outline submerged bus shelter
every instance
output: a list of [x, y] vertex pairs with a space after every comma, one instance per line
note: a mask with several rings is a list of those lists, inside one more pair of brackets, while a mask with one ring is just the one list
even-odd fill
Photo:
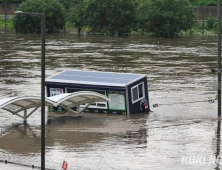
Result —
[[[90, 105], [95, 102], [108, 102], [109, 100], [107, 97], [101, 94], [95, 92], [85, 91], [78, 91], [80, 92], [62, 94], [55, 96], [46, 98], [45, 101], [45, 105], [51, 107], [60, 107], [66, 110], [78, 114], [76, 115], [81, 115], [85, 109], [87, 109], [89, 105]], [[23, 119], [24, 122], [27, 122], [27, 120], [41, 105], [41, 97], [35, 96], [26, 96], [24, 97], [13, 97], [7, 98], [0, 100], [0, 109], [7, 111]], [[82, 105], [85, 104], [85, 108], [80, 108], [81, 104]], [[77, 111], [71, 110], [76, 106], [77, 110]], [[29, 113], [27, 112], [31, 109], [32, 109]], [[23, 112], [23, 115], [20, 113]]]
[[[71, 70], [67, 70], [47, 78], [45, 82], [47, 89], [47, 95], [48, 97], [64, 93], [71, 93], [81, 91], [90, 91], [99, 93], [109, 98], [109, 101], [101, 102], [95, 102], [88, 106], [88, 109], [85, 109], [85, 112], [96, 113], [126, 114], [131, 114], [147, 112], [149, 111], [149, 100], [147, 79], [147, 75], [145, 74], [121, 73], [107, 72], [89, 71]], [[62, 108], [52, 108], [51, 106], [51, 110], [56, 110], [60, 111]], [[85, 104], [80, 106], [84, 109]]]

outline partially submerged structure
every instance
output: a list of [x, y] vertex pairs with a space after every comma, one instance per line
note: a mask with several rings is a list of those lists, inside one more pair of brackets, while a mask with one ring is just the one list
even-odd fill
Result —
[[[78, 114], [76, 115], [81, 115], [85, 109], [87, 109], [89, 105], [95, 102], [108, 102], [109, 100], [107, 97], [98, 93], [94, 92], [83, 91], [83, 92], [79, 91], [79, 92], [57, 95], [58, 96], [49, 97], [45, 99], [45, 105], [51, 107], [60, 107], [66, 110]], [[27, 122], [28, 117], [32, 115], [41, 105], [41, 97], [33, 96], [27, 96], [25, 97], [13, 97], [0, 100], [0, 109], [7, 111], [23, 119], [24, 122]], [[73, 106], [77, 108], [77, 111], [72, 110]], [[81, 108], [79, 107], [84, 104], [86, 104], [85, 107]], [[31, 109], [34, 109], [29, 112], [27, 111]], [[21, 113], [19, 112], [23, 112], [23, 116]]]
[[[48, 97], [53, 96], [60, 94], [67, 93], [71, 93], [81, 91], [87, 91], [96, 92], [103, 95], [108, 97], [110, 101], [99, 101], [92, 103], [88, 105], [88, 109], [85, 109], [85, 112], [98, 113], [127, 114], [132, 114], [145, 112], [149, 112], [149, 98], [148, 91], [147, 76], [144, 74], [120, 73], [108, 72], [86, 71], [72, 70], [68, 70], [59, 73], [50, 77], [46, 79], [47, 95]], [[61, 108], [55, 108], [50, 107], [51, 110], [61, 110]], [[87, 104], [81, 104], [80, 107], [85, 108]]]
[[[128, 114], [140, 113], [149, 111], [149, 101], [147, 79], [146, 75], [141, 74], [118, 73], [87, 71], [64, 71], [56, 75], [50, 77], [46, 79], [47, 96], [48, 96], [45, 100], [45, 105], [49, 107], [51, 111], [52, 110], [60, 110], [58, 111], [66, 110], [80, 115], [84, 112], [101, 113], [124, 114]], [[28, 96], [24, 97], [12, 97], [0, 100], [0, 108], [13, 114], [21, 118], [26, 122], [29, 116], [31, 116], [41, 105], [41, 97], [33, 96]], [[23, 115], [20, 113], [23, 112]]]

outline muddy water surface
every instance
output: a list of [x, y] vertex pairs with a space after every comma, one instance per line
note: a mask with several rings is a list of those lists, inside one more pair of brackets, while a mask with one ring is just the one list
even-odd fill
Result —
[[[147, 74], [149, 89], [150, 101], [151, 105], [158, 103], [159, 107], [150, 109], [155, 111], [149, 114], [130, 115], [130, 117], [119, 115], [108, 115], [86, 114], [82, 117], [65, 117], [53, 119], [51, 124], [46, 124], [46, 167], [52, 169], [61, 169], [62, 160], [68, 161], [68, 170], [114, 170], [136, 170], [159, 169], [168, 170], [179, 169], [183, 170], [192, 169], [199, 170], [220, 169], [220, 164], [213, 163], [209, 164], [207, 159], [205, 164], [193, 164], [192, 160], [183, 162], [184, 156], [205, 156], [208, 160], [209, 156], [220, 156], [220, 130], [218, 130], [217, 111], [217, 103], [210, 104], [206, 101], [215, 97], [215, 92], [210, 90], [210, 83], [217, 80], [216, 74], [210, 73], [210, 69], [217, 67], [217, 50], [216, 37], [185, 37], [170, 39], [135, 36], [122, 37], [94, 36], [85, 35], [78, 36], [71, 32], [47, 35], [46, 48], [46, 73], [47, 77], [64, 70], [71, 69], [139, 73]], [[40, 35], [26, 34], [10, 34], [0, 34], [0, 99], [12, 96], [33, 95], [40, 95], [40, 60], [41, 42]], [[40, 109], [28, 119], [28, 125], [24, 126], [20, 118], [0, 110], [0, 159], [30, 165], [40, 166]], [[13, 169], [8, 165], [0, 164], [1, 169]]]

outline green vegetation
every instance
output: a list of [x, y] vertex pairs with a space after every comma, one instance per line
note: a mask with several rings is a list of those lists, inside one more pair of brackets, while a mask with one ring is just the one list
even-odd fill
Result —
[[59, 2], [63, 5], [66, 10], [69, 10], [71, 8], [72, 4], [72, 0], [59, 0]]
[[143, 35], [145, 31], [148, 31], [148, 21], [149, 21], [148, 17], [149, 5], [148, 1], [141, 1], [138, 3], [137, 12], [136, 10], [136, 15], [137, 25], [136, 30], [141, 30], [141, 32]]
[[[167, 37], [173, 37], [179, 33], [189, 30], [192, 34], [192, 28], [196, 27], [195, 12], [194, 14], [193, 8], [189, 0], [26, 0], [20, 4], [17, 10], [19, 11], [36, 12], [40, 13], [45, 12], [46, 14], [46, 28], [48, 33], [56, 32], [62, 29], [66, 26], [74, 26], [77, 30], [79, 35], [82, 29], [83, 30], [93, 34], [120, 35], [129, 35], [131, 32], [151, 33], [156, 36]], [[13, 19], [13, 26], [16, 32], [25, 33], [39, 33], [41, 30], [41, 20], [40, 16], [30, 15], [16, 15]], [[78, 2], [77, 6], [73, 9], [71, 7], [74, 2]]]
[[73, 24], [73, 26], [77, 28], [78, 32], [79, 35], [82, 29], [86, 24], [86, 7], [85, 3], [82, 2], [84, 1], [80, 1], [78, 5], [77, 4], [76, 8], [71, 10], [69, 15], [68, 18], [69, 23]]
[[217, 18], [216, 18], [211, 15], [206, 19], [206, 30], [211, 31], [215, 33], [217, 33]]
[[135, 0], [89, 0], [87, 6], [86, 12], [87, 16], [87, 25], [91, 28], [91, 32], [95, 33], [99, 33], [113, 35], [126, 35], [130, 33], [135, 26], [136, 22], [135, 18], [136, 14], [136, 5]]
[[[5, 20], [4, 15], [0, 15], [0, 26], [5, 26]], [[12, 28], [13, 24], [13, 20], [12, 22], [13, 19], [11, 18], [9, 19], [7, 19], [7, 27], [8, 27]]]
[[127, 35], [131, 33], [131, 31], [151, 32], [156, 36], [172, 37], [182, 31], [185, 31], [192, 28], [195, 24], [195, 14], [191, 5], [187, 0], [123, 0], [82, 0], [75, 9], [73, 9], [69, 16], [69, 22], [78, 28], [78, 34], [83, 27], [87, 27], [91, 33], [101, 34], [118, 35]]
[[76, 8], [72, 10], [69, 16], [69, 22], [74, 23], [72, 24], [78, 28], [78, 33], [80, 33], [81, 29], [84, 27], [88, 27], [89, 31], [89, 32], [97, 34], [122, 35], [126, 35], [130, 33], [136, 25], [136, 8], [137, 6], [135, 0], [81, 0], [76, 7]]
[[203, 29], [204, 27], [204, 34], [207, 35], [213, 35], [217, 34], [217, 18], [216, 18], [211, 15], [206, 19], [204, 26], [203, 25], [203, 23], [196, 22], [196, 23], [192, 28], [190, 31], [191, 34], [196, 34], [203, 33]]
[[195, 19], [195, 14], [192, 7], [187, 0], [170, 0], [166, 1], [150, 0], [152, 1], [150, 7], [149, 5], [148, 14], [148, 30], [153, 33], [157, 36], [168, 37], [172, 37], [176, 34], [177, 34], [183, 30], [184, 31], [191, 29], [194, 25], [196, 20]]
[[0, 15], [0, 26], [4, 26], [5, 24], [5, 19], [3, 15]]
[[[65, 10], [63, 6], [56, 0], [27, 0], [21, 4], [18, 8], [17, 10], [20, 11], [25, 11], [41, 13], [44, 12], [46, 13], [46, 26], [47, 32], [51, 33], [59, 31], [59, 29], [63, 29], [64, 28], [66, 19], [65, 18]], [[13, 19], [14, 28], [16, 32], [25, 33], [37, 33], [41, 32], [41, 18], [40, 16], [30, 15], [16, 15]]]
[[210, 13], [210, 16], [206, 18], [206, 29], [209, 30], [213, 30], [215, 26], [215, 23], [217, 23], [217, 18], [213, 17]]

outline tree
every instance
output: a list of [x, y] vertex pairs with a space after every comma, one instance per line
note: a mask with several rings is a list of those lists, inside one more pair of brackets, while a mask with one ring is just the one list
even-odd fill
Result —
[[191, 5], [188, 0], [151, 0], [150, 6], [147, 15], [148, 13], [148, 30], [153, 33], [157, 36], [168, 37], [172, 37], [176, 34], [183, 30], [185, 31], [191, 29], [192, 27], [195, 23], [195, 13], [192, 6]]
[[[46, 14], [46, 28], [47, 32], [52, 33], [58, 31], [63, 28], [64, 28], [65, 24], [65, 11], [64, 7], [60, 4], [58, 0], [27, 0], [21, 4], [18, 8], [17, 10], [19, 11], [30, 12], [35, 12], [40, 13], [45, 12]], [[16, 32], [25, 33], [40, 33], [41, 31], [41, 18], [40, 16], [32, 15], [25, 15], [19, 14], [21, 15], [16, 15], [13, 19], [13, 26]]]
[[84, 3], [84, 0], [81, 0], [74, 9], [72, 9], [70, 13], [68, 18], [69, 22], [73, 23], [75, 27], [77, 27], [78, 33], [79, 35], [82, 29], [86, 24], [87, 17], [86, 14], [86, 3]]
[[103, 33], [113, 35], [117, 34], [120, 35], [126, 35], [130, 33], [135, 26], [135, 20], [136, 4], [135, 0], [88, 0], [87, 3], [87, 7], [86, 11], [87, 17], [87, 26], [90, 27], [92, 32], [97, 33]]
[[[87, 2], [87, 7], [86, 11], [87, 17], [87, 25], [91, 28], [91, 32], [96, 33], [106, 33], [106, 27], [108, 26], [108, 22], [106, 17], [107, 13], [109, 0], [89, 0]], [[110, 0], [111, 1], [113, 0]]]
[[128, 35], [136, 26], [136, 10], [137, 4], [135, 0], [107, 0], [110, 1], [107, 6], [109, 7], [107, 11], [106, 16], [108, 24], [108, 28], [107, 29], [109, 34], [113, 35], [117, 34], [118, 35]]
[[140, 29], [141, 29], [143, 35], [145, 30], [147, 31], [148, 27], [148, 15], [149, 5], [148, 0], [138, 0], [138, 5], [136, 13], [137, 27], [136, 26], [137, 30]]
[[69, 10], [71, 8], [72, 4], [72, 0], [59, 0], [59, 2], [63, 5], [66, 10]]

